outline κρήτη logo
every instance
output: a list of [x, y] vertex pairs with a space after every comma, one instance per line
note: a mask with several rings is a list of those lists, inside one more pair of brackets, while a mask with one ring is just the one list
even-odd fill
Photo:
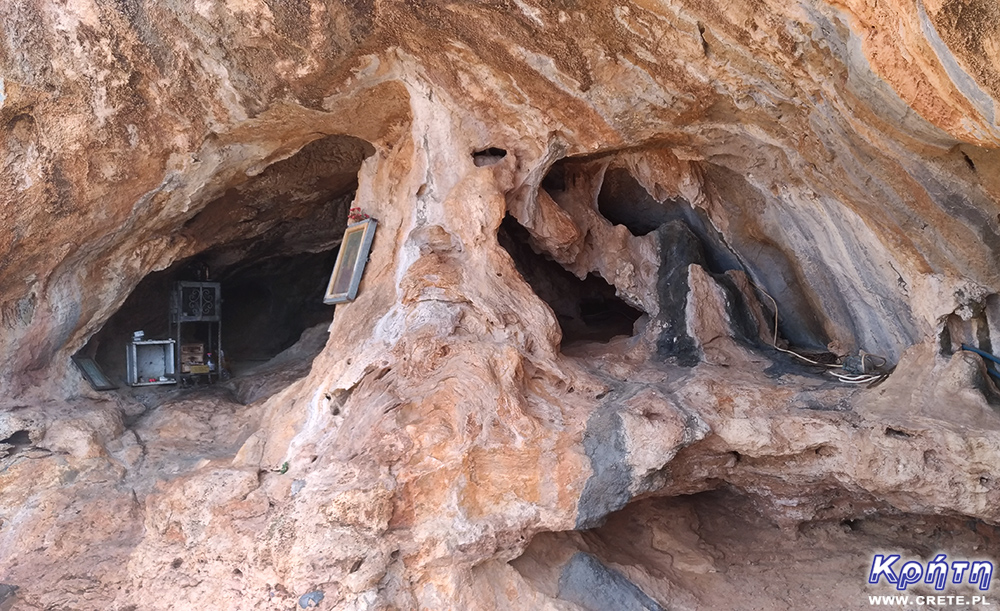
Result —
[[896, 589], [902, 591], [911, 585], [919, 583], [933, 584], [935, 591], [943, 591], [949, 582], [948, 576], [951, 575], [950, 584], [960, 584], [966, 582], [977, 586], [981, 592], [989, 589], [994, 569], [993, 561], [986, 560], [954, 560], [949, 563], [946, 554], [939, 554], [925, 566], [920, 560], [910, 560], [901, 565], [897, 573], [894, 566], [902, 557], [897, 554], [886, 555], [876, 554], [873, 559], [868, 581], [871, 584], [878, 584], [884, 576], [887, 583], [895, 585]]

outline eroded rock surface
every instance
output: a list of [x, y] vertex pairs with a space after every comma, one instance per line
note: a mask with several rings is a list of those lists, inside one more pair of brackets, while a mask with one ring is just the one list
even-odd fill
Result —
[[[538, 2], [41, 1], [3, 4], [0, 46], [0, 255], [0, 608], [47, 609], [335, 608], [339, 609], [868, 608], [867, 564], [877, 550], [976, 557], [998, 554], [1000, 394], [982, 358], [960, 350], [963, 343], [991, 352], [1000, 344], [998, 50], [995, 8], [976, 2]], [[260, 296], [278, 329], [248, 309], [240, 320], [271, 362], [242, 367], [233, 381], [209, 388], [94, 392], [71, 365], [72, 354], [122, 354], [121, 336], [157, 320], [157, 293], [195, 260], [253, 292], [325, 260], [342, 238], [348, 207], [359, 207], [380, 222], [357, 300], [336, 306], [332, 324], [307, 306], [309, 282], [293, 286], [291, 302]]]

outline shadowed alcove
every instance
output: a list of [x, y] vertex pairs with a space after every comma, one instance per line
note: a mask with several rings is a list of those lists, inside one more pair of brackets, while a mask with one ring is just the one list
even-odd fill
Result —
[[545, 301], [554, 312], [562, 330], [562, 346], [583, 342], [598, 342], [605, 343], [617, 336], [632, 336], [635, 322], [644, 314], [617, 297], [615, 288], [598, 275], [590, 274], [581, 280], [548, 257], [532, 250], [528, 231], [511, 216], [507, 216], [502, 223], [498, 235], [498, 240], [511, 256], [518, 270], [539, 297]]
[[[221, 343], [227, 372], [239, 375], [293, 347], [307, 329], [328, 327], [335, 307], [323, 304], [323, 296], [348, 219], [348, 212], [357, 188], [357, 177], [362, 161], [374, 151], [367, 142], [347, 136], [326, 136], [304, 146], [298, 153], [274, 164], [242, 184], [227, 189], [222, 196], [208, 203], [177, 230], [178, 236], [198, 245], [193, 255], [177, 261], [164, 270], [152, 272], [142, 279], [115, 314], [92, 336], [78, 355], [94, 358], [110, 379], [119, 384], [126, 383], [126, 349], [135, 331], [143, 331], [148, 339], [168, 339], [176, 332], [170, 323], [170, 296], [177, 282], [209, 281], [220, 284]], [[212, 331], [192, 324], [181, 342], [210, 343]], [[323, 347], [322, 337], [310, 334], [310, 347], [298, 356], [310, 360]]]

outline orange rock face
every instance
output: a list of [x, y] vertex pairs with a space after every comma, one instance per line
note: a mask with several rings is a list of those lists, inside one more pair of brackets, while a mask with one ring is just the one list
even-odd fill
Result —
[[[801, 2], [419, 2], [40, 0], [0, 6], [0, 256], [0, 609], [293, 609], [510, 609], [719, 608], [739, 593], [731, 608], [868, 608], [868, 596], [895, 592], [865, 583], [873, 552], [974, 558], [994, 553], [1000, 510], [999, 393], [984, 361], [960, 346], [1000, 347], [1000, 155], [997, 14], [987, 2]], [[227, 346], [267, 344], [269, 361], [229, 353], [234, 379], [213, 387], [91, 390], [70, 362], [74, 354], [103, 358], [112, 378], [131, 331], [159, 325], [162, 290], [196, 262], [223, 282]], [[351, 206], [379, 221], [357, 300], [319, 311], [324, 281]]]

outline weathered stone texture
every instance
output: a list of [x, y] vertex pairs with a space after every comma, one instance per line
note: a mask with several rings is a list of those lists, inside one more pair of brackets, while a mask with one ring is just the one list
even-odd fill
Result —
[[[998, 392], [979, 358], [955, 350], [962, 341], [1000, 339], [1000, 226], [999, 19], [990, 3], [961, 1], [649, 2], [216, 0], [38, 0], [0, 4], [0, 560], [0, 582], [24, 609], [292, 609], [306, 593], [322, 592], [321, 609], [486, 609], [717, 608], [724, 595], [780, 571], [782, 592], [747, 586], [743, 594], [761, 608], [796, 608], [793, 590], [829, 596], [822, 584], [856, 582], [831, 605], [867, 609], [861, 564], [876, 543], [923, 549], [903, 526], [909, 518], [943, 533], [959, 555], [992, 538], [1000, 516]], [[95, 393], [69, 364], [147, 276], [204, 252], [223, 270], [281, 255], [328, 250], [339, 242], [348, 201], [379, 221], [358, 300], [337, 307], [326, 345], [315, 328], [251, 380], [192, 394]], [[848, 386], [776, 349], [790, 347], [813, 354], [879, 354], [895, 372], [878, 387]], [[758, 558], [759, 545], [791, 550], [796, 527], [840, 563], [804, 554]]]

